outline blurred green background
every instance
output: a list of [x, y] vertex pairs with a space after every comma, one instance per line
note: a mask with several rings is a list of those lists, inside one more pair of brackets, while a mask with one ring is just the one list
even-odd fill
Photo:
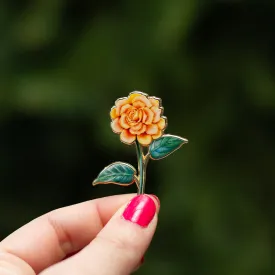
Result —
[[136, 187], [103, 186], [92, 187], [91, 183], [103, 167], [116, 160], [125, 161], [137, 166], [134, 146], [123, 145], [109, 127], [109, 111], [117, 98], [125, 96], [134, 89], [162, 98], [169, 125], [167, 132], [188, 138], [190, 142], [167, 159], [148, 163], [147, 193], [157, 193], [162, 203], [158, 230], [146, 257], [145, 264], [137, 274], [161, 274], [258, 275], [275, 274], [274, 246], [275, 142], [275, 1], [251, 1], [153, 0], [149, 1], [109, 0], [98, 1], [78, 0], [2, 0], [0, 4], [0, 153], [0, 237], [4, 237], [20, 226], [39, 215], [56, 208], [94, 198], [115, 194], [135, 192]]

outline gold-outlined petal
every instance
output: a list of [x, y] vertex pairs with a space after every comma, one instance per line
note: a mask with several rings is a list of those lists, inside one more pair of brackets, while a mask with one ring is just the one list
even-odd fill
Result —
[[124, 129], [120, 126], [119, 119], [120, 118], [115, 118], [117, 119], [112, 120], [111, 125], [112, 131], [117, 134], [120, 134]]
[[162, 116], [157, 124], [159, 128], [159, 129], [164, 131], [167, 127], [168, 126], [168, 122], [167, 117], [163, 116]]
[[[148, 99], [151, 100], [151, 98], [154, 102], [155, 100], [158, 101], [158, 106], [157, 107], [161, 108], [162, 106], [162, 99], [154, 96], [149, 96]], [[153, 106], [155, 106], [154, 103]]]
[[158, 133], [159, 129], [157, 125], [155, 124], [151, 124], [147, 126], [146, 133], [150, 135], [156, 135]]
[[163, 131], [162, 130], [158, 130], [158, 133], [154, 135], [152, 135], [152, 137], [154, 140], [159, 138], [163, 135]]
[[117, 112], [117, 108], [118, 107], [114, 106], [111, 108], [110, 115], [111, 119], [114, 119], [118, 117]]
[[124, 98], [120, 98], [115, 101], [115, 105], [117, 108], [117, 115], [120, 115], [120, 111], [121, 107], [128, 103], [128, 98], [126, 97], [122, 97]]
[[139, 131], [143, 126], [143, 123], [142, 122], [138, 122], [137, 124], [131, 126], [131, 129], [135, 131]]
[[152, 104], [148, 98], [149, 97], [147, 97], [143, 95], [139, 95], [135, 97], [134, 97], [131, 102], [132, 102], [133, 105], [134, 103], [139, 101], [145, 104], [145, 106], [150, 108], [151, 106], [152, 108]]
[[158, 107], [154, 106], [150, 108], [152, 109], [150, 110], [154, 113], [154, 117], [152, 122], [155, 123], [159, 122], [160, 119], [162, 114], [162, 109]]
[[149, 96], [143, 93], [138, 91], [133, 91], [135, 92], [132, 92], [129, 94], [128, 99], [129, 103], [133, 104], [131, 103], [133, 103], [133, 99], [137, 97], [142, 95], [143, 96], [147, 97]]
[[134, 135], [139, 135], [145, 133], [147, 128], [145, 124], [142, 124], [142, 127], [138, 130], [136, 130], [132, 128], [129, 129], [130, 133]]
[[130, 91], [128, 98], [131, 98], [129, 97], [135, 94], [143, 95], [145, 95], [143, 96], [148, 97], [148, 94], [141, 91], [132, 91], [131, 93]]
[[120, 137], [121, 142], [126, 143], [124, 144], [130, 145], [134, 143], [136, 139], [136, 135], [130, 134], [132, 133], [128, 132], [130, 131], [125, 129], [121, 132]]
[[121, 127], [125, 129], [129, 129], [130, 128], [130, 124], [129, 126], [127, 119], [127, 115], [124, 113], [123, 113], [120, 118], [119, 121]]
[[118, 115], [120, 115], [126, 112], [131, 108], [133, 108], [132, 105], [131, 105], [127, 103], [125, 105], [121, 106], [120, 110], [120, 114]]
[[154, 113], [150, 108], [146, 107], [143, 109], [144, 114], [146, 115], [146, 119], [143, 119], [143, 123], [144, 123], [148, 125], [152, 124], [154, 117]]
[[139, 100], [137, 101], [135, 101], [132, 103], [134, 107], [139, 109], [142, 108], [143, 108], [147, 105], [145, 103]]
[[151, 144], [152, 140], [152, 136], [147, 134], [141, 134], [137, 136], [137, 139], [139, 143], [143, 146], [149, 146]]

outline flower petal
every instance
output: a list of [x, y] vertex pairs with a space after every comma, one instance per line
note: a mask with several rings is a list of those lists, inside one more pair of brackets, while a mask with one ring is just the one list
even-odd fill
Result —
[[139, 135], [145, 132], [147, 127], [146, 126], [145, 124], [142, 124], [142, 127], [138, 130], [133, 129], [133, 127], [131, 127], [129, 131], [130, 131], [131, 134], [135, 135]]
[[154, 135], [158, 133], [159, 129], [157, 125], [155, 124], [150, 124], [152, 125], [148, 125], [147, 128], [146, 133], [150, 135]]
[[131, 128], [133, 131], [137, 131], [141, 129], [143, 125], [144, 124], [140, 122], [135, 125], [131, 126]]
[[157, 124], [159, 129], [162, 130], [166, 128], [167, 124], [167, 118], [165, 117], [161, 117], [158, 123]]
[[144, 109], [141, 110], [142, 114], [142, 121], [141, 119], [142, 123], [146, 123], [145, 122], [148, 116], [147, 115], [145, 111], [144, 110]]
[[153, 123], [155, 123], [159, 122], [161, 115], [162, 109], [159, 108], [155, 106], [154, 105], [151, 109], [151, 112], [152, 110], [154, 114]]
[[128, 97], [129, 103], [132, 103], [134, 98], [138, 96], [142, 96], [140, 95], [147, 97], [148, 95], [142, 92], [138, 91], [134, 91], [130, 93]]
[[145, 119], [143, 119], [143, 122], [148, 125], [150, 125], [153, 121], [154, 115], [153, 111], [150, 110], [150, 109], [146, 107], [142, 110], [144, 110], [144, 115], [146, 115]]
[[141, 134], [137, 136], [137, 139], [141, 145], [146, 146], [147, 146], [152, 142], [152, 138], [151, 135], [145, 134]]
[[134, 103], [133, 101], [133, 106], [137, 108], [142, 108], [146, 106], [144, 102], [140, 101], [135, 101]]
[[123, 113], [120, 118], [119, 122], [122, 128], [127, 129], [131, 128], [130, 127], [130, 126], [127, 121], [127, 115]]
[[120, 115], [120, 110], [122, 107], [123, 106], [127, 104], [128, 104], [128, 98], [121, 98], [117, 100], [116, 100], [115, 104], [117, 108], [117, 115]]
[[132, 118], [133, 121], [139, 121], [139, 111], [135, 109], [134, 110]]
[[120, 126], [119, 119], [120, 118], [118, 118], [114, 119], [111, 123], [111, 127], [113, 131], [113, 132], [117, 133], [121, 133], [123, 130], [124, 129]]
[[120, 115], [123, 113], [125, 113], [131, 108], [133, 107], [129, 104], [127, 104], [123, 105], [120, 109]]
[[112, 108], [110, 112], [110, 115], [111, 119], [114, 119], [118, 117], [117, 112], [116, 114], [117, 111], [115, 106], [113, 107]]
[[158, 129], [158, 133], [154, 135], [152, 135], [153, 140], [154, 139], [157, 139], [161, 137], [163, 135], [163, 131], [159, 130]]
[[149, 97], [150, 103], [151, 101], [152, 106], [160, 107], [160, 99], [155, 97]]
[[122, 142], [127, 144], [130, 145], [136, 140], [136, 135], [132, 135], [129, 131], [130, 130], [123, 130], [121, 134], [120, 135], [120, 139]]
[[139, 109], [138, 112], [139, 118], [138, 116], [138, 121], [142, 121], [142, 119], [144, 115], [144, 113], [142, 109]]
[[132, 99], [132, 103], [139, 101], [144, 103], [146, 105], [144, 106], [151, 107], [152, 105], [152, 104], [149, 99], [145, 96], [144, 95], [141, 95], [137, 96]]

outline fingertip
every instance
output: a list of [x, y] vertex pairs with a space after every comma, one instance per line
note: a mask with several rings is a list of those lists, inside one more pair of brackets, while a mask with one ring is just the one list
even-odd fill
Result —
[[160, 200], [157, 196], [153, 194], [149, 194], [149, 196], [155, 201], [158, 211], [160, 207]]
[[127, 205], [122, 214], [122, 217], [126, 220], [138, 225], [142, 227], [146, 227], [150, 224], [154, 217], [157, 212], [157, 204], [155, 200], [150, 196], [146, 194], [141, 194], [143, 195], [138, 195], [133, 198]]

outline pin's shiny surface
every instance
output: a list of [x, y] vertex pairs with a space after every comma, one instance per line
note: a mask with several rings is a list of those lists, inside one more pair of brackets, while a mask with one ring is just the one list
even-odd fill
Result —
[[138, 174], [133, 166], [129, 164], [121, 162], [116, 162], [106, 167], [102, 171], [94, 181], [92, 185], [103, 184], [114, 184], [127, 186], [135, 182], [138, 188], [138, 194], [144, 194], [145, 190], [146, 170], [149, 159], [156, 160], [162, 159], [168, 156], [178, 149], [184, 144], [188, 142], [187, 139], [177, 136], [168, 134], [164, 134], [168, 124], [167, 119], [163, 114], [164, 110], [161, 99], [153, 96], [149, 96], [143, 92], [135, 91], [130, 93], [128, 97], [119, 98], [115, 101], [115, 105], [111, 109], [110, 113], [111, 121], [111, 127], [114, 133], [119, 134], [121, 142], [129, 145], [136, 144], [136, 149], [138, 161]]

